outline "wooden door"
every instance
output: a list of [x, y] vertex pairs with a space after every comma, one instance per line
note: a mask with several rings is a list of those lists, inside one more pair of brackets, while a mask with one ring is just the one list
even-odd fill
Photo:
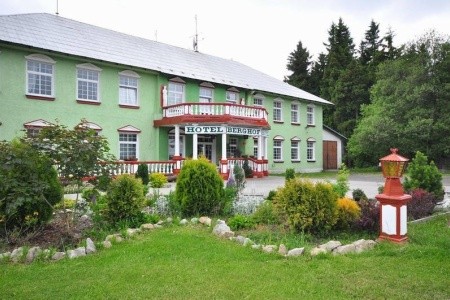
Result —
[[323, 169], [326, 170], [332, 169], [336, 169], [338, 168], [337, 163], [337, 141], [323, 141]]

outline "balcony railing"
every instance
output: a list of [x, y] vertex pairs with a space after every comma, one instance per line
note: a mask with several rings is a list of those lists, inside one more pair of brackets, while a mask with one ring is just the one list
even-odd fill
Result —
[[263, 107], [258, 107], [225, 103], [184, 103], [163, 107], [163, 117], [167, 118], [188, 115], [200, 116], [204, 115], [219, 116], [224, 116], [228, 115], [230, 116], [248, 118], [260, 120], [267, 120], [267, 110]]

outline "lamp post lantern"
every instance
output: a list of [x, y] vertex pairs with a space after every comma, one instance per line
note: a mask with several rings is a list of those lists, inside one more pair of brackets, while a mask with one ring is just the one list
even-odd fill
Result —
[[380, 232], [379, 239], [387, 240], [399, 243], [406, 242], [408, 238], [407, 235], [407, 203], [411, 198], [411, 196], [404, 193], [403, 187], [400, 180], [405, 170], [408, 159], [405, 158], [397, 154], [398, 149], [391, 149], [391, 154], [380, 159], [383, 176], [386, 178], [383, 193], [375, 196], [379, 202], [380, 212]]

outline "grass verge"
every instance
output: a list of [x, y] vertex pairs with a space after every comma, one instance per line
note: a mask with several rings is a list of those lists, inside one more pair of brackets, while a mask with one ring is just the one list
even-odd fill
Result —
[[429, 222], [409, 225], [410, 242], [404, 245], [381, 243], [374, 250], [359, 254], [340, 256], [323, 255], [313, 258], [308, 255], [292, 259], [288, 259], [272, 254], [265, 254], [246, 247], [242, 247], [230, 241], [218, 239], [211, 234], [210, 229], [186, 227], [170, 227], [138, 236], [134, 240], [115, 245], [110, 249], [79, 259], [62, 261], [55, 263], [34, 263], [30, 265], [0, 264], [0, 298], [5, 299], [195, 299], [205, 298], [234, 299], [240, 298], [261, 299], [352, 299], [450, 299], [450, 286], [448, 282], [450, 275], [450, 229], [448, 225], [450, 217], [446, 215], [437, 217]]

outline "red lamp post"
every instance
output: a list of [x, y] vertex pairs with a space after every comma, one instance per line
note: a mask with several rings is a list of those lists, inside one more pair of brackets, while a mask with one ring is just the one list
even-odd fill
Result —
[[389, 240], [397, 243], [401, 243], [407, 241], [407, 203], [411, 198], [411, 196], [404, 193], [403, 187], [400, 180], [405, 170], [408, 159], [405, 158], [397, 154], [398, 149], [390, 149], [392, 153], [391, 154], [380, 159], [383, 176], [386, 178], [383, 193], [375, 196], [380, 204], [380, 232], [379, 239]]

